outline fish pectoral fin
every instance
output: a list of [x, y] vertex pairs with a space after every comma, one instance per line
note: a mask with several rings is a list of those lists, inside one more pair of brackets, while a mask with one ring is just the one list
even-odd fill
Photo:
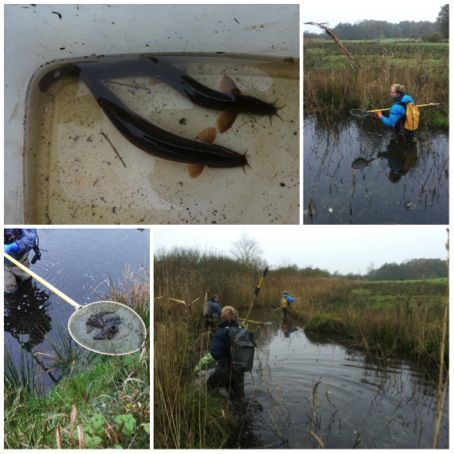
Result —
[[150, 78], [149, 81], [149, 86], [154, 86], [160, 84], [162, 81], [160, 79], [154, 78]]
[[217, 133], [216, 128], [212, 127], [211, 127], [204, 129], [197, 134], [196, 140], [211, 144], [215, 141]]
[[[224, 133], [233, 125], [238, 113], [225, 111], [220, 113], [217, 118], [217, 127], [220, 133]], [[223, 93], [234, 96], [238, 96], [241, 95], [241, 92], [233, 80], [228, 76], [224, 74], [220, 82], [220, 91]]]
[[196, 164], [188, 164], [188, 174], [193, 178], [195, 178], [199, 176], [202, 172], [205, 166], [204, 165]]
[[218, 116], [216, 121], [217, 127], [220, 133], [224, 133], [225, 132], [232, 126], [236, 119], [237, 115], [235, 112], [223, 111]]
[[240, 90], [232, 79], [228, 76], [224, 74], [223, 74], [222, 78], [220, 82], [220, 91], [223, 93], [232, 95], [236, 96], [241, 95], [241, 91]]
[[[217, 135], [216, 128], [210, 127], [204, 129], [197, 134], [196, 140], [207, 143], [212, 144], [215, 140]], [[199, 176], [203, 170], [205, 166], [200, 164], [188, 164], [188, 173], [193, 179]]]

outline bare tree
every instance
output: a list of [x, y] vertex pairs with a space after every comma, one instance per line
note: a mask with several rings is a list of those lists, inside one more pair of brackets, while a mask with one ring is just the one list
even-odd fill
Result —
[[256, 266], [258, 267], [263, 265], [264, 261], [261, 255], [263, 252], [256, 240], [250, 237], [245, 233], [243, 232], [239, 240], [235, 241], [231, 250], [231, 253], [237, 261], [243, 264], [251, 266]]

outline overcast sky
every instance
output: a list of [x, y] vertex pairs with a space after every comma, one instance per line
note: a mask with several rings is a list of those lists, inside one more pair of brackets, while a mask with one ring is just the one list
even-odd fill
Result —
[[193, 247], [205, 251], [217, 251], [229, 254], [235, 241], [239, 239], [243, 232], [258, 242], [263, 252], [262, 257], [273, 267], [291, 264], [295, 264], [301, 267], [311, 266], [327, 270], [331, 272], [338, 271], [343, 274], [352, 273], [364, 274], [372, 264], [375, 269], [388, 262], [400, 263], [412, 258], [437, 258], [446, 259], [445, 243], [447, 239], [445, 227], [435, 226], [388, 226], [383, 226], [263, 226], [168, 226], [155, 228], [154, 245], [155, 249], [163, 248], [168, 250], [176, 246], [183, 247]]
[[[433, 22], [437, 19], [441, 6], [448, 3], [448, 0], [424, 0], [420, 1], [408, 0], [401, 0], [397, 1], [393, 0], [368, 1], [348, 0], [335, 1], [329, 0], [303, 0], [301, 10], [303, 22], [326, 22], [331, 27], [335, 27], [339, 22], [344, 22], [352, 23], [366, 19], [371, 20], [385, 20], [392, 23], [396, 23], [407, 20], [412, 21], [421, 21], [425, 20]], [[305, 31], [318, 33], [322, 31], [319, 28], [305, 25]]]

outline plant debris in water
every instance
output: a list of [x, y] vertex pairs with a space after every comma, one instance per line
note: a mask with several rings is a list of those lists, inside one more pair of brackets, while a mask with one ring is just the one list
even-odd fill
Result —
[[91, 315], [88, 319], [86, 323], [87, 327], [87, 334], [93, 331], [94, 328], [99, 328], [100, 330], [92, 339], [97, 340], [112, 339], [118, 332], [119, 326], [122, 322], [120, 317], [105, 317], [111, 314], [114, 314], [114, 312], [99, 312], [99, 313]]

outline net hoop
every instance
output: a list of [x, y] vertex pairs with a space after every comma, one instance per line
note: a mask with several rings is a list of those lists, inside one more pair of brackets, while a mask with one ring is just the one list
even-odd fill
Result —
[[367, 111], [360, 109], [352, 109], [349, 111], [350, 115], [351, 115], [358, 118], [365, 118], [369, 116], [369, 114]]
[[[70, 334], [74, 341], [84, 348], [93, 352], [106, 355], [115, 356], [125, 355], [137, 352], [142, 349], [146, 338], [146, 328], [145, 324], [139, 315], [131, 308], [127, 305], [112, 301], [98, 301], [82, 306], [72, 314], [68, 321], [68, 329]], [[119, 328], [119, 332], [111, 339], [99, 339], [97, 340], [93, 337], [96, 332], [90, 332], [87, 328], [87, 321], [90, 316], [102, 312], [112, 314], [112, 316], [119, 316], [122, 322]]]
[[352, 169], [357, 170], [357, 169], [361, 169], [367, 166], [368, 165], [370, 161], [363, 158], [358, 158], [354, 160], [351, 165]]

